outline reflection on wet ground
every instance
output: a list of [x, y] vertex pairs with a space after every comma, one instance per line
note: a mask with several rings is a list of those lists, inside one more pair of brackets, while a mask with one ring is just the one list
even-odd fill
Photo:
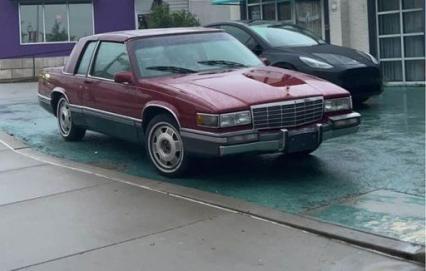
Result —
[[[324, 143], [312, 156], [305, 158], [291, 158], [276, 154], [257, 156], [249, 155], [219, 159], [203, 159], [196, 162], [190, 175], [183, 179], [166, 179], [157, 175], [146, 158], [143, 147], [128, 143], [95, 133], [89, 133], [82, 143], [66, 143], [61, 140], [57, 132], [55, 119], [34, 103], [20, 104], [0, 105], [0, 128], [24, 140], [31, 146], [49, 154], [103, 167], [116, 169], [134, 175], [157, 179], [241, 199], [288, 212], [311, 216], [322, 220], [413, 242], [424, 243], [425, 153], [425, 89], [421, 88], [387, 88], [382, 96], [371, 99], [367, 104], [357, 109], [363, 116], [363, 122], [359, 133]], [[399, 210], [410, 209], [409, 213]]]

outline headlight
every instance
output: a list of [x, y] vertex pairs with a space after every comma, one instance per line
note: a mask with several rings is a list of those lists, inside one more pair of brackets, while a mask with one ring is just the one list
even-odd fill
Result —
[[251, 115], [250, 111], [243, 111], [239, 112], [231, 113], [216, 115], [212, 114], [208, 114], [198, 113], [197, 116], [197, 125], [206, 127], [215, 128], [219, 128], [219, 127], [223, 128], [237, 126], [246, 125], [251, 124]]
[[300, 60], [307, 65], [314, 68], [323, 69], [329, 69], [333, 68], [333, 66], [327, 63], [313, 58], [307, 57], [299, 57]]
[[222, 114], [220, 116], [220, 127], [225, 128], [223, 127], [228, 127], [244, 125], [251, 124], [251, 115], [250, 111], [243, 111], [241, 112]]
[[372, 55], [368, 53], [366, 53], [374, 64], [377, 64], [375, 65], [379, 64], [379, 61]]
[[369, 53], [361, 51], [358, 51], [359, 53], [365, 57], [369, 58], [373, 63], [377, 65], [378, 63], [379, 65], [379, 62], [374, 56]]
[[325, 102], [325, 112], [331, 112], [340, 111], [351, 110], [352, 108], [352, 101], [351, 97], [343, 97], [345, 98], [330, 99], [326, 99]]

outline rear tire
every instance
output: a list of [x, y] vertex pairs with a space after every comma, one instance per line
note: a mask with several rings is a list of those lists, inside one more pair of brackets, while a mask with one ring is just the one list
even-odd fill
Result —
[[184, 150], [184, 146], [176, 120], [171, 116], [167, 114], [162, 114], [154, 117], [148, 124], [145, 135], [146, 135], [145, 142], [149, 157], [152, 163], [160, 174], [169, 177], [178, 177], [183, 175], [188, 168], [189, 160], [188, 154]]
[[62, 96], [57, 103], [56, 114], [58, 122], [59, 131], [62, 137], [67, 141], [78, 141], [82, 140], [85, 135], [86, 129], [80, 127], [74, 124], [69, 104], [66, 98]]

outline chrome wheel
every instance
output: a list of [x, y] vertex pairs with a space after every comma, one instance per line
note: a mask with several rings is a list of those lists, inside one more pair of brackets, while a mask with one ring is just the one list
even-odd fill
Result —
[[183, 158], [184, 154], [183, 146], [181, 137], [178, 131], [170, 124], [166, 122], [159, 122], [154, 125], [150, 131], [149, 138], [149, 151], [152, 159], [155, 165], [162, 171], [169, 173], [173, 172], [179, 168], [182, 163]]
[[62, 135], [67, 136], [69, 135], [72, 127], [71, 111], [68, 103], [65, 99], [61, 99], [59, 102], [57, 116], [59, 124], [60, 131]]

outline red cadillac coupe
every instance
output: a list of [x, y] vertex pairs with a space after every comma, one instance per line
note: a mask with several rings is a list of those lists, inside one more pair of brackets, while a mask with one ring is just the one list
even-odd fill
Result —
[[180, 176], [188, 166], [191, 156], [221, 156], [252, 152], [261, 153], [307, 154], [315, 150], [324, 140], [358, 131], [361, 115], [352, 111], [351, 96], [347, 91], [333, 84], [318, 78], [294, 71], [265, 66], [259, 58], [233, 37], [221, 30], [204, 28], [169, 28], [99, 34], [81, 39], [75, 46], [65, 67], [49, 68], [42, 71], [39, 82], [39, 99], [41, 106], [51, 112], [57, 117], [60, 134], [67, 141], [81, 140], [89, 129], [128, 140], [144, 143], [151, 161], [160, 173], [167, 176]]

